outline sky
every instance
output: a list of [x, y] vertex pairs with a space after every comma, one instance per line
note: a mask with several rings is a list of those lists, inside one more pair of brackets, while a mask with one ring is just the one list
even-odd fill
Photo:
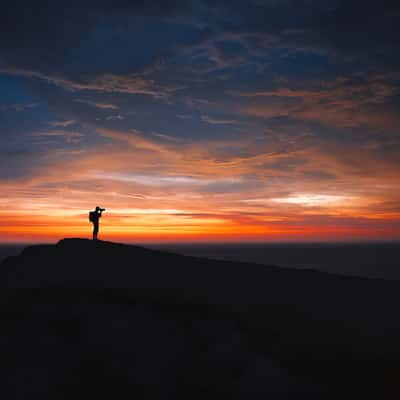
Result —
[[88, 211], [98, 205], [107, 209], [101, 221], [100, 239], [130, 242], [364, 241], [362, 240], [400, 240], [400, 3], [396, 1], [347, 0], [147, 1], [43, 1], [13, 0], [1, 4], [0, 23], [0, 242], [47, 242], [70, 236], [91, 237]]

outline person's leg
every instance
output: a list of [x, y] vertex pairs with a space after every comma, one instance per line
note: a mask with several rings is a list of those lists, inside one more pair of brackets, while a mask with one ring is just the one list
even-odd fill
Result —
[[99, 229], [99, 225], [95, 223], [92, 225], [94, 225], [93, 234], [93, 240], [97, 240], [98, 232]]

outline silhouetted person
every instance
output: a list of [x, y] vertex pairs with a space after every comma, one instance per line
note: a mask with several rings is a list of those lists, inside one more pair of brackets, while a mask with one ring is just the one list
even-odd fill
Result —
[[90, 211], [89, 214], [89, 221], [93, 223], [93, 240], [97, 240], [98, 236], [99, 226], [99, 219], [101, 218], [103, 210], [104, 211], [106, 210], [104, 209], [103, 209], [98, 206], [97, 206], [94, 211]]

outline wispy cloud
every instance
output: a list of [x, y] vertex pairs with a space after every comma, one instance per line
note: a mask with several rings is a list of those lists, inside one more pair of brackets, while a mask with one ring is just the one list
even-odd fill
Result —
[[115, 93], [121, 93], [147, 95], [157, 99], [164, 99], [169, 97], [175, 92], [184, 88], [181, 84], [174, 85], [165, 85], [157, 84], [153, 79], [149, 79], [139, 75], [127, 75], [105, 74], [99, 75], [83, 80], [73, 80], [62, 76], [45, 74], [37, 71], [33, 71], [16, 68], [2, 68], [0, 72], [7, 74], [44, 80], [55, 85], [71, 91], [93, 91]]
[[286, 197], [278, 198], [272, 198], [271, 200], [272, 202], [281, 203], [301, 205], [301, 206], [308, 207], [322, 206], [327, 207], [339, 207], [348, 204], [354, 200], [353, 196], [335, 195], [330, 194], [300, 193], [301, 194], [295, 193], [297, 194], [292, 194]]
[[229, 119], [220, 119], [211, 117], [207, 115], [204, 115], [201, 117], [202, 121], [203, 121], [209, 124], [214, 125], [229, 125], [238, 124], [238, 122], [237, 120]]
[[181, 119], [187, 120], [188, 119], [192, 119], [192, 115], [186, 114], [176, 114], [176, 118], [177, 117]]
[[116, 114], [118, 115], [111, 115], [106, 117], [106, 120], [122, 120], [126, 118], [120, 114]]
[[31, 109], [37, 106], [37, 103], [15, 103], [13, 104], [0, 104], [0, 110], [3, 111], [12, 110], [18, 112], [25, 111], [23, 110]]
[[74, 120], [66, 120], [64, 121], [50, 121], [49, 124], [50, 126], [57, 127], [64, 127], [64, 128], [74, 124], [77, 122]]
[[161, 133], [157, 132], [152, 132], [151, 134], [156, 137], [170, 142], [179, 143], [183, 141], [184, 140], [178, 137]]
[[372, 127], [389, 127], [400, 123], [400, 119], [394, 107], [387, 104], [389, 100], [394, 98], [400, 92], [398, 86], [395, 84], [397, 77], [390, 74], [381, 75], [358, 76], [339, 78], [333, 81], [309, 82], [315, 88], [298, 88], [280, 87], [274, 90], [241, 92], [233, 91], [228, 91], [227, 94], [238, 97], [253, 99], [248, 103], [240, 106], [242, 111], [246, 114], [267, 118], [276, 117], [288, 117], [311, 121], [317, 121], [324, 124], [342, 127], [354, 127], [365, 125]]
[[33, 132], [31, 136], [41, 138], [57, 137], [64, 138], [67, 143], [78, 143], [82, 139], [84, 135], [82, 133], [74, 131], [59, 130], [56, 130], [52, 131], [45, 131]]
[[86, 104], [99, 109], [110, 110], [117, 110], [119, 107], [114, 104], [108, 103], [98, 102], [86, 99], [82, 99], [78, 98], [79, 99], [74, 99], [75, 102]]

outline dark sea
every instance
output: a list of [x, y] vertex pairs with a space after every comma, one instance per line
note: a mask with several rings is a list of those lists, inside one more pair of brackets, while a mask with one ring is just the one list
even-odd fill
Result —
[[[311, 269], [338, 274], [400, 280], [400, 242], [384, 243], [328, 243], [310, 243], [302, 244], [298, 243], [266, 244], [156, 244], [144, 246], [154, 249], [163, 250], [192, 256], [226, 260], [247, 262], [303, 269]], [[5, 257], [19, 254], [26, 245], [0, 245], [0, 263]]]
[[392, 242], [390, 243], [328, 243], [310, 243], [302, 244], [298, 243], [266, 244], [201, 244], [185, 245], [181, 244], [173, 245], [163, 245], [151, 246], [155, 248], [175, 252], [186, 255], [216, 259], [249, 262], [303, 269], [313, 269], [330, 273], [388, 279], [400, 279], [400, 242]]

